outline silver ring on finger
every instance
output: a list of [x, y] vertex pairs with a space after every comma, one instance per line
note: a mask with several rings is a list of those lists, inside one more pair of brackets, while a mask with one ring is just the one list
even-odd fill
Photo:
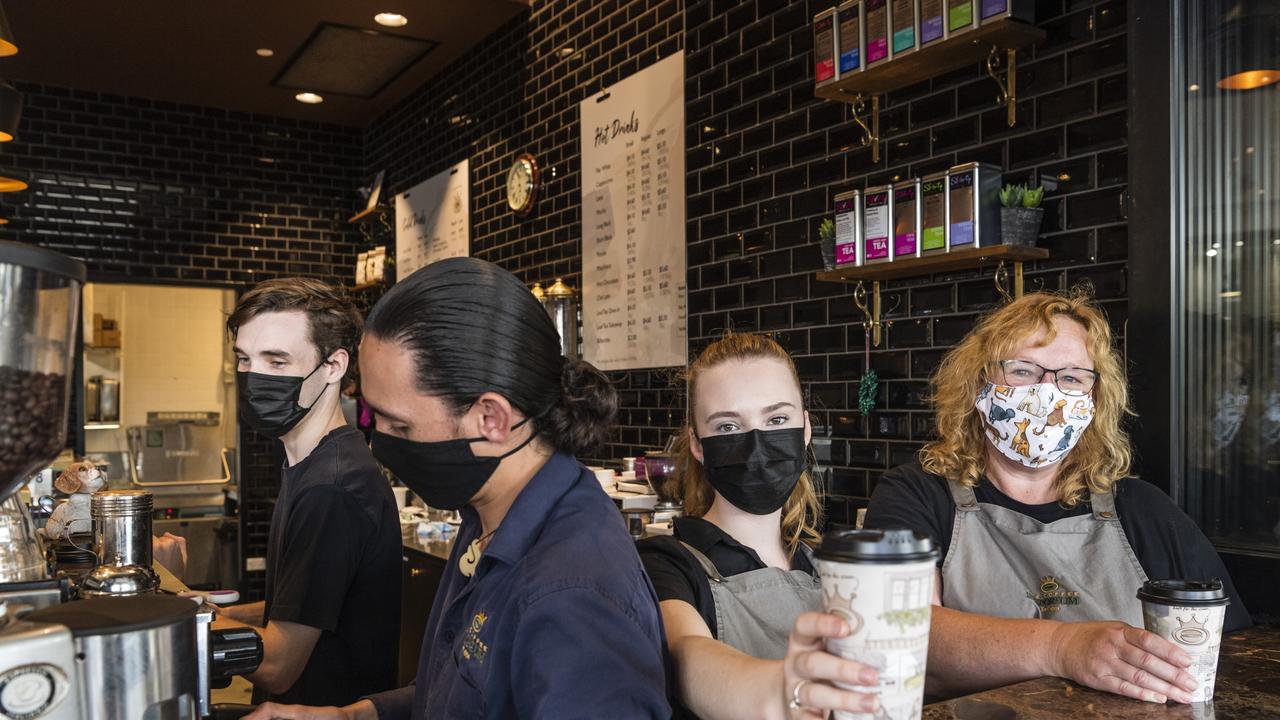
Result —
[[803, 705], [799, 697], [800, 689], [810, 681], [807, 680], [799, 680], [793, 688], [791, 695], [791, 700], [788, 706], [790, 710], [794, 711], [803, 709]]

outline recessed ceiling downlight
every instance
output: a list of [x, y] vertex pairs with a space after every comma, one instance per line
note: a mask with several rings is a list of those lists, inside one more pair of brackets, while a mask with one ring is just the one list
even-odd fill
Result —
[[403, 15], [397, 13], [385, 12], [376, 14], [373, 20], [380, 25], [387, 27], [403, 27], [408, 23], [407, 18]]
[[318, 104], [323, 102], [323, 97], [315, 93], [309, 92], [300, 92], [295, 95], [296, 100], [305, 104]]

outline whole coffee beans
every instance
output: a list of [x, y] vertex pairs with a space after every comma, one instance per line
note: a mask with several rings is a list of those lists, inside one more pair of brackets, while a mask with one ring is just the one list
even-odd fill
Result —
[[35, 372], [0, 365], [0, 489], [15, 479], [23, 479], [54, 459], [64, 446], [66, 428], [65, 407], [65, 376], [59, 374]]

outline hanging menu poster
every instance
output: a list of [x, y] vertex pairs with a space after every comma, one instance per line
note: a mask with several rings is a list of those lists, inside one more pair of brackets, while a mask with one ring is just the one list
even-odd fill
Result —
[[437, 260], [469, 255], [469, 177], [468, 160], [464, 160], [456, 165], [424, 181], [395, 197], [396, 249], [397, 279], [403, 279], [413, 272]]
[[687, 363], [686, 302], [683, 54], [677, 53], [622, 81], [580, 103], [582, 188], [583, 288], [582, 319], [584, 358], [602, 370], [681, 366]]

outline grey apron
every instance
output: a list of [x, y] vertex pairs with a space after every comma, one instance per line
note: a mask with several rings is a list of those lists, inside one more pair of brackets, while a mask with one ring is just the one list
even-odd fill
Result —
[[[765, 567], [725, 578], [704, 554], [682, 541], [682, 545], [699, 563], [708, 576], [716, 611], [716, 637], [721, 641], [753, 657], [772, 660], [782, 659], [786, 653], [790, 634], [798, 614], [821, 609], [820, 578], [800, 570], [785, 571], [779, 568]], [[812, 551], [802, 543], [801, 550], [812, 562]]]
[[969, 612], [1012, 618], [1039, 618], [1066, 621], [1118, 620], [1143, 628], [1141, 605], [1135, 595], [1147, 578], [1123, 532], [1112, 493], [1091, 495], [1092, 513], [1063, 519], [1046, 524], [1002, 506], [977, 502], [973, 489], [953, 480], [948, 483], [957, 508], [949, 549], [941, 569], [943, 606]]

